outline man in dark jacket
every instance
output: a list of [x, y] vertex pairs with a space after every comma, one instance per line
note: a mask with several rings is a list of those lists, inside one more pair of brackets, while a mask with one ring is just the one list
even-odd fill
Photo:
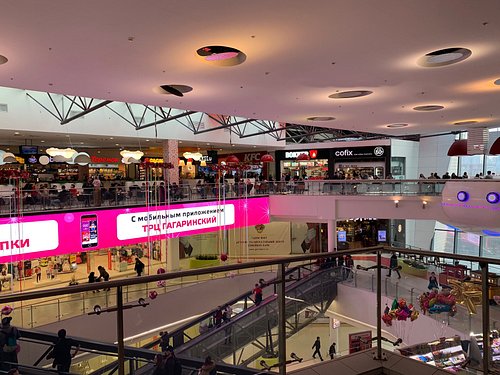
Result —
[[398, 275], [399, 280], [401, 277], [398, 266], [398, 261], [396, 253], [392, 253], [392, 255], [390, 259], [389, 273], [386, 275], [389, 277], [391, 277], [391, 271], [394, 270]]
[[[57, 367], [57, 371], [60, 373], [68, 373], [70, 369], [71, 363], [72, 358], [78, 353], [79, 349], [79, 344], [74, 340], [66, 337], [66, 330], [61, 328], [58, 332], [58, 340], [55, 344], [53, 349], [51, 353], [49, 353], [48, 358], [53, 358], [54, 360], [53, 364]], [[71, 353], [71, 347], [75, 347], [75, 351]]]

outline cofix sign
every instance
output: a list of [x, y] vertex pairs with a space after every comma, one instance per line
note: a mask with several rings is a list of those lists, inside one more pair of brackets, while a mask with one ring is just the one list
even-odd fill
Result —
[[382, 146], [374, 146], [372, 147], [362, 147], [350, 148], [336, 149], [332, 149], [332, 154], [333, 158], [337, 159], [348, 158], [385, 158], [388, 154], [386, 147]]

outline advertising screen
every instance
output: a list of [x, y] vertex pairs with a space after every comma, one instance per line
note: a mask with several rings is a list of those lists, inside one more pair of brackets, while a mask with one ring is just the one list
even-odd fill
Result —
[[387, 238], [386, 240], [386, 230], [378, 230], [378, 242], [386, 242]]
[[338, 233], [338, 241], [341, 242], [345, 242], [347, 241], [346, 236], [346, 231], [340, 231], [336, 232]]

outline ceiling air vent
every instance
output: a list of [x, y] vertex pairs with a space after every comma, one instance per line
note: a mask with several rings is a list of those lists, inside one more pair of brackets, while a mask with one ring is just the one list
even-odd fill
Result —
[[8, 105], [6, 104], [0, 104], [0, 112], [8, 112]]

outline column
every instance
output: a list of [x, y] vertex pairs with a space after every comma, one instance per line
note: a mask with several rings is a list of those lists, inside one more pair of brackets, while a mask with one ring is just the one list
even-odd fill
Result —
[[179, 238], [170, 238], [165, 241], [162, 241], [162, 246], [166, 246], [166, 268], [167, 272], [179, 270], [180, 267], [179, 262]]
[[336, 224], [336, 220], [328, 220], [327, 223], [327, 228], [328, 252], [334, 252], [337, 248], [337, 243]]
[[166, 140], [162, 142], [163, 154], [163, 159], [164, 163], [171, 163], [175, 168], [166, 170], [166, 176], [164, 176], [165, 181], [169, 181], [171, 183], [175, 182], [175, 183], [179, 184], [178, 161], [178, 140]]

